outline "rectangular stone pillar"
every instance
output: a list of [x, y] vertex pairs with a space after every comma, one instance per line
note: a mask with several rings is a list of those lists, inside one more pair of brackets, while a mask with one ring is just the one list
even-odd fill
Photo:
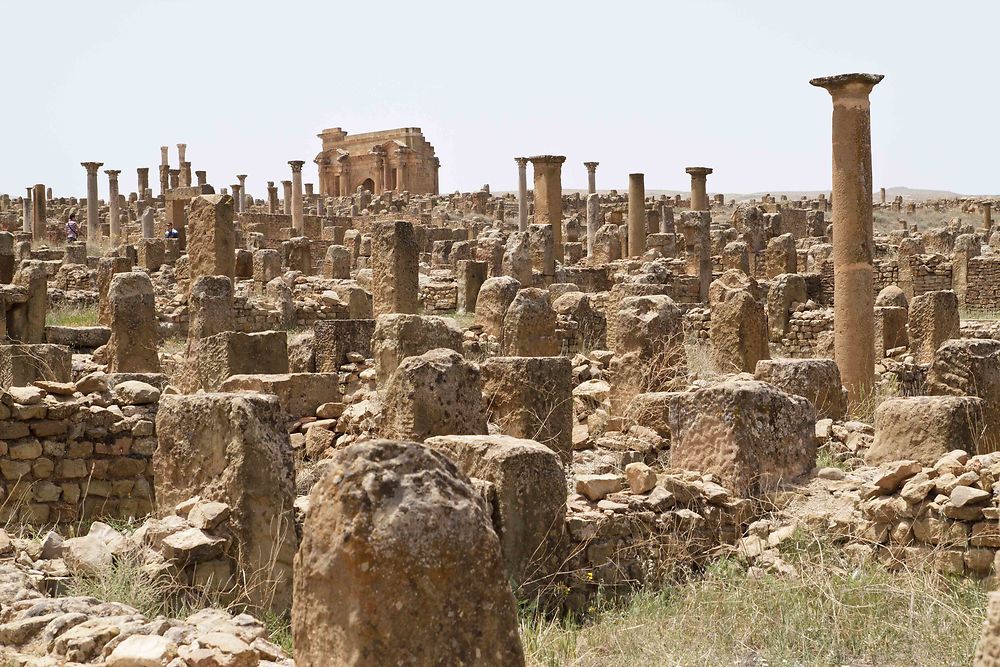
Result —
[[565, 156], [544, 155], [529, 158], [532, 163], [534, 172], [534, 224], [547, 224], [551, 226], [555, 262], [563, 262], [561, 168], [565, 160]]
[[487, 263], [482, 261], [466, 260], [458, 260], [456, 267], [456, 273], [458, 286], [457, 297], [457, 312], [464, 313], [475, 312], [479, 291], [487, 277]]
[[397, 313], [417, 313], [418, 306], [419, 249], [412, 224], [407, 221], [376, 223], [372, 236], [372, 254], [371, 258], [373, 307], [374, 318], [384, 314]]
[[201, 276], [226, 276], [232, 281], [235, 277], [235, 252], [236, 248], [235, 229], [233, 219], [233, 197], [226, 195], [202, 195], [192, 199], [189, 219], [188, 250], [190, 282]]

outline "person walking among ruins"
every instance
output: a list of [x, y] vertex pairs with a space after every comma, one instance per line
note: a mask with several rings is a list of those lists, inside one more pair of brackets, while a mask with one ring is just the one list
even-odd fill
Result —
[[75, 213], [71, 213], [65, 226], [66, 240], [67, 243], [74, 243], [78, 241], [78, 237], [79, 227], [77, 222]]

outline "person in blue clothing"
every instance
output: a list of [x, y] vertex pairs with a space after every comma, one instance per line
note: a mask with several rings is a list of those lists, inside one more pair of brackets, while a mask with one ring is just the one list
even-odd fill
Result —
[[175, 228], [171, 228], [165, 232], [165, 238], [176, 239], [174, 238], [179, 238], [179, 233]]

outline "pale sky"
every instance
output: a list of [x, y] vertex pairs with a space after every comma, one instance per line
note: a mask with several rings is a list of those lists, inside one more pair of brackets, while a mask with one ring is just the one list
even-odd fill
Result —
[[[338, 125], [351, 134], [405, 126], [421, 127], [441, 158], [441, 190], [516, 189], [515, 155], [564, 154], [563, 187], [586, 188], [585, 160], [598, 160], [598, 188], [625, 188], [629, 172], [645, 172], [647, 189], [686, 189], [685, 165], [711, 166], [710, 193], [829, 188], [831, 102], [827, 92], [807, 84], [811, 77], [859, 71], [886, 75], [872, 94], [874, 184], [996, 194], [1000, 86], [996, 86], [998, 3], [910, 0], [825, 2], [724, 0], [464, 2], [189, 0], [3, 0], [0, 59], [5, 65], [0, 190], [19, 197], [34, 182], [53, 186], [56, 196], [85, 194], [85, 160], [122, 170], [121, 191], [136, 190], [135, 167], [148, 166], [155, 192], [160, 145], [171, 145], [171, 165], [177, 167], [176, 142], [188, 143], [187, 157], [218, 189], [236, 182], [235, 173], [247, 173], [250, 193], [263, 198], [266, 180], [290, 179], [287, 160], [306, 159], [306, 182], [316, 182], [317, 133]], [[107, 178], [101, 173], [100, 194], [106, 198]]]

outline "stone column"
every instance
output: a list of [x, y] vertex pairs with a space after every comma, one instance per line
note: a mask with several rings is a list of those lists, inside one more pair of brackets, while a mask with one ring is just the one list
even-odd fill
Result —
[[562, 219], [561, 169], [566, 156], [544, 155], [529, 158], [532, 163], [534, 174], [534, 186], [535, 224], [549, 224], [552, 228], [554, 258], [556, 262], [563, 262]]
[[144, 168], [137, 168], [137, 179], [138, 195], [140, 200], [145, 198], [145, 194], [149, 187], [149, 168], [142, 167]]
[[350, 188], [350, 183], [349, 166], [345, 159], [341, 164], [341, 168], [338, 181], [339, 186], [340, 196], [350, 197], [353, 194]]
[[26, 194], [22, 201], [22, 211], [23, 215], [22, 226], [22, 232], [27, 233], [31, 233], [32, 227], [32, 198], [33, 188], [29, 186], [26, 190]]
[[104, 163], [92, 162], [86, 162], [80, 164], [86, 168], [87, 176], [87, 243], [96, 247], [100, 244], [100, 236], [97, 171]]
[[192, 166], [190, 162], [181, 162], [179, 173], [179, 181], [180, 187], [190, 187], [192, 183]]
[[104, 173], [109, 177], [109, 214], [111, 247], [116, 247], [120, 240], [120, 233], [119, 190], [118, 177], [121, 170], [105, 170]]
[[247, 177], [246, 173], [241, 175], [237, 175], [240, 185], [239, 195], [237, 199], [237, 210], [243, 213], [246, 209], [246, 202], [247, 198], [246, 196], [245, 181]]
[[432, 163], [434, 171], [433, 176], [433, 194], [438, 195], [440, 191], [439, 184], [439, 170], [441, 164], [439, 158], [435, 157]]
[[880, 203], [881, 205], [885, 205], [886, 201], [886, 190], [883, 186], [881, 189], [880, 187]]
[[232, 197], [235, 203], [233, 205], [234, 213], [239, 213], [239, 202], [242, 196], [242, 188], [240, 184], [231, 184]]
[[47, 218], [46, 209], [46, 192], [44, 184], [38, 184], [34, 185], [33, 198], [31, 231], [33, 239], [36, 244], [43, 244], [47, 242], [46, 223]]
[[645, 206], [644, 181], [644, 174], [638, 173], [629, 174], [628, 209], [628, 257], [640, 257], [645, 253], [647, 228]]
[[179, 164], [183, 165], [186, 160], [186, 144], [179, 143], [177, 144], [178, 154], [178, 160]]
[[600, 162], [592, 162], [585, 162], [584, 164], [587, 170], [588, 176], [588, 194], [592, 194], [596, 193], [596, 169]]
[[314, 187], [312, 183], [305, 183], [304, 188], [305, 196], [307, 200], [311, 201], [314, 195]]
[[169, 188], [169, 166], [164, 164], [159, 166], [159, 172], [160, 194], [161, 197], [165, 197], [166, 193]]
[[601, 227], [600, 220], [599, 196], [596, 192], [588, 195], [586, 202], [587, 228], [587, 253], [588, 257], [593, 257], [593, 247], [597, 231]]
[[836, 207], [833, 213], [834, 307], [834, 336], [835, 356], [843, 383], [852, 399], [862, 398], [872, 389], [874, 378], [874, 361], [873, 233], [870, 112], [870, 91], [884, 76], [869, 74], [847, 74], [813, 79], [810, 84], [826, 89], [831, 95], [833, 103], [832, 134], [833, 169], [832, 174], [832, 197]]
[[384, 159], [380, 156], [375, 157], [375, 193], [373, 194], [380, 195], [384, 190]]
[[161, 166], [169, 166], [169, 146], [160, 146], [161, 154]]
[[706, 190], [707, 180], [707, 175], [713, 172], [713, 168], [701, 167], [689, 167], [684, 171], [691, 175], [691, 201], [690, 210], [695, 211], [705, 211], [709, 210], [709, 203]]
[[302, 169], [305, 161], [297, 160], [293, 160], [288, 163], [292, 169], [292, 227], [299, 236], [304, 232], [303, 208], [303, 200]]
[[141, 228], [142, 238], [149, 239], [154, 238], [154, 209], [151, 207], [147, 207], [142, 213]]
[[403, 152], [398, 155], [397, 177], [396, 182], [396, 188], [399, 193], [402, 193], [405, 189], [405, 158]]
[[518, 219], [519, 231], [524, 232], [528, 230], [527, 182], [526, 175], [526, 167], [529, 159], [525, 157], [518, 157], [514, 159], [518, 165]]
[[987, 234], [987, 243], [989, 239], [989, 234], [992, 228], [991, 205], [993, 204], [990, 202], [985, 202], [982, 204], [983, 210], [983, 223], [984, 229]]
[[168, 173], [169, 177], [169, 184], [171, 189], [175, 189], [180, 186], [179, 179], [181, 171], [180, 169], [170, 169]]
[[282, 213], [286, 215], [291, 215], [292, 185], [292, 181], [286, 180], [282, 181], [283, 193], [283, 200]]
[[207, 172], [204, 170], [198, 170], [194, 172], [197, 180], [197, 185], [200, 187], [207, 185]]
[[[383, 178], [383, 186], [384, 190], [391, 190], [390, 184], [391, 180], [391, 168], [387, 160], [384, 159]], [[348, 193], [344, 193], [342, 188], [341, 194], [343, 195]], [[344, 168], [342, 166], [342, 173]]]
[[278, 210], [278, 205], [277, 188], [272, 180], [267, 182], [268, 206], [268, 214], [276, 214]]

